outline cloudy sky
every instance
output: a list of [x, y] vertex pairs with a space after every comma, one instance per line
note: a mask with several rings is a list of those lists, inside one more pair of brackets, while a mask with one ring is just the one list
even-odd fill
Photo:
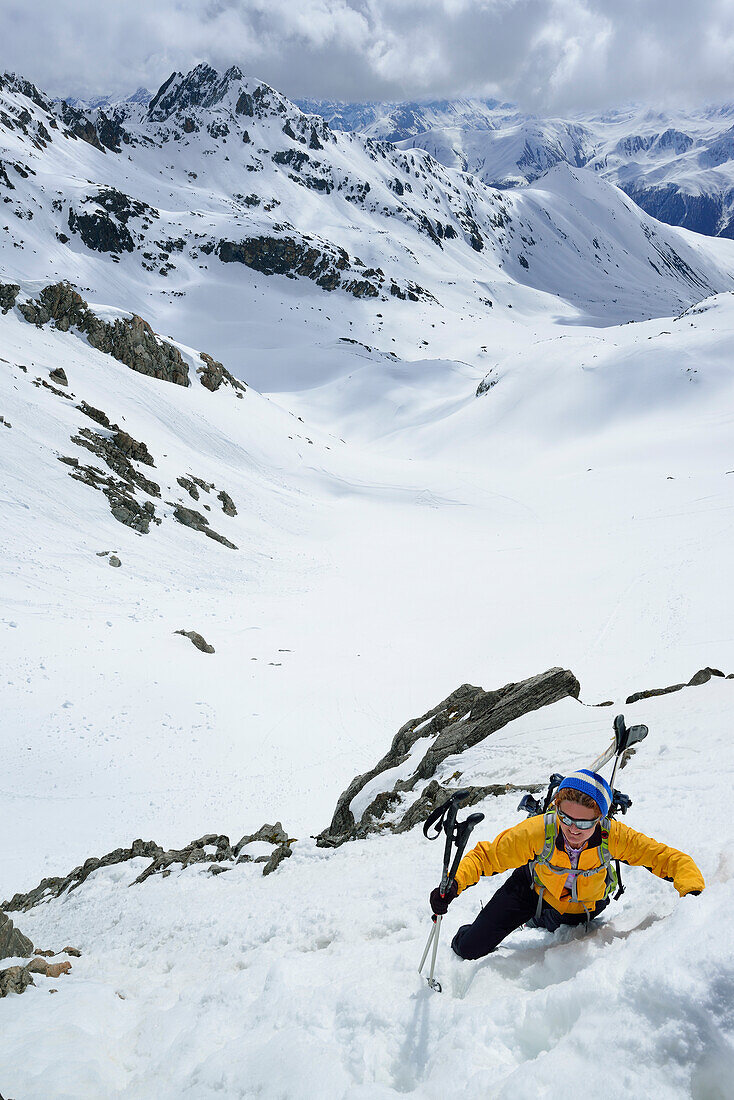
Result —
[[142, 84], [154, 91], [175, 68], [185, 71], [204, 59], [221, 69], [233, 63], [291, 96], [351, 100], [423, 99], [475, 94], [508, 98], [531, 110], [545, 112], [595, 108], [632, 101], [668, 106], [734, 100], [734, 0], [419, 0], [123, 0], [2, 0], [0, 7], [0, 68], [23, 74], [52, 95], [127, 94]]

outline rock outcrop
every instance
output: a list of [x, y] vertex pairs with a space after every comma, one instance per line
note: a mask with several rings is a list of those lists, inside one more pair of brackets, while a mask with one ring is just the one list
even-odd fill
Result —
[[0, 959], [19, 957], [23, 958], [30, 957], [33, 953], [33, 944], [30, 939], [14, 926], [13, 920], [0, 910]]
[[[726, 677], [722, 671], [709, 667], [707, 667], [696, 672], [692, 678], [686, 683], [680, 683], [661, 688], [648, 689], [634, 693], [627, 697], [626, 703], [631, 704], [644, 699], [665, 695], [679, 691], [686, 687], [699, 686], [707, 682], [713, 677]], [[733, 674], [725, 678], [734, 678]]]
[[223, 383], [230, 385], [235, 391], [237, 397], [242, 398], [247, 389], [246, 385], [237, 379], [219, 362], [205, 352], [200, 352], [200, 356], [205, 366], [196, 369], [203, 387], [215, 393]]
[[[79, 293], [66, 281], [44, 287], [37, 298], [18, 303], [19, 311], [26, 321], [41, 328], [52, 320], [58, 330], [66, 332], [72, 328], [85, 335], [93, 348], [108, 354], [138, 373], [183, 386], [189, 386], [188, 366], [177, 348], [156, 335], [148, 323], [136, 314], [110, 322], [105, 321], [96, 316]], [[13, 283], [0, 288], [0, 304], [10, 300]]]
[[70, 208], [68, 216], [68, 225], [71, 233], [78, 233], [86, 247], [93, 251], [108, 253], [134, 252], [135, 244], [127, 223], [133, 218], [144, 218], [148, 225], [159, 216], [158, 212], [146, 204], [110, 187], [104, 188], [81, 200], [81, 204], [92, 209], [78, 210]]
[[209, 526], [209, 522], [204, 515], [196, 510], [180, 504], [173, 504], [174, 509], [173, 516], [181, 524], [204, 534], [208, 537], [231, 549], [236, 550], [237, 546]]
[[151, 500], [140, 503], [134, 495], [137, 489], [152, 497], [161, 498], [160, 486], [146, 476], [134, 466], [133, 461], [154, 467], [154, 460], [145, 443], [135, 439], [128, 433], [111, 424], [105, 412], [82, 403], [79, 409], [100, 425], [114, 433], [109, 437], [85, 427], [80, 428], [78, 433], [71, 437], [71, 442], [89, 451], [103, 462], [112, 473], [107, 473], [95, 466], [83, 465], [74, 456], [59, 456], [59, 461], [69, 466], [71, 477], [103, 493], [107, 498], [112, 515], [119, 522], [143, 534], [148, 533], [151, 522], [161, 523], [155, 514], [155, 506]]
[[173, 633], [185, 636], [192, 642], [194, 646], [202, 652], [209, 654], [214, 654], [215, 648], [208, 643], [206, 641], [201, 634], [195, 631], [187, 631], [183, 629], [179, 629]]
[[[135, 840], [130, 848], [119, 848], [100, 858], [91, 857], [64, 877], [44, 878], [37, 887], [26, 893], [17, 893], [8, 901], [1, 903], [0, 908], [6, 912], [25, 912], [37, 905], [59, 897], [67, 891], [78, 889], [95, 870], [140, 858], [151, 859], [150, 864], [137, 877], [131, 885], [141, 884], [155, 873], [167, 878], [175, 864], [183, 869], [195, 865], [200, 865], [213, 874], [221, 873], [240, 863], [263, 864], [263, 875], [270, 875], [283, 860], [291, 855], [291, 846], [296, 841], [289, 837], [278, 820], [274, 825], [264, 824], [256, 833], [244, 835], [234, 846], [224, 834], [207, 834], [191, 842], [180, 850], [166, 850], [152, 841]], [[255, 855], [248, 854], [243, 849], [255, 842], [271, 845], [272, 852]], [[74, 948], [64, 950], [69, 954], [74, 954]]]
[[6, 912], [28, 911], [36, 905], [56, 898], [68, 890], [75, 890], [86, 880], [91, 873], [101, 867], [111, 866], [139, 857], [154, 858], [163, 853], [163, 849], [152, 841], [144, 841], [139, 839], [134, 841], [130, 848], [115, 850], [100, 858], [90, 857], [81, 865], [64, 877], [48, 877], [43, 879], [37, 887], [27, 893], [17, 893], [8, 901], [1, 904], [0, 908]]
[[11, 283], [9, 284], [0, 284], [0, 310], [4, 316], [15, 306], [17, 297], [20, 291], [20, 285]]
[[[395, 735], [389, 752], [369, 771], [356, 777], [339, 798], [330, 826], [317, 838], [318, 845], [331, 847], [381, 829], [399, 832], [425, 819], [443, 792], [433, 778], [443, 761], [472, 747], [515, 719], [569, 696], [578, 699], [581, 686], [571, 672], [560, 668], [553, 668], [540, 675], [488, 692], [465, 683], [429, 712], [405, 724]], [[505, 784], [473, 789], [474, 801], [491, 794], [503, 793], [514, 788]], [[371, 796], [366, 806], [355, 816], [352, 805], [355, 799], [368, 785]], [[415, 761], [403, 778], [390, 774], [395, 769], [404, 768], [413, 757]], [[516, 789], [529, 791], [538, 787], [524, 786]], [[436, 785], [421, 786], [433, 779]], [[384, 775], [384, 782], [373, 782]], [[414, 754], [415, 745], [421, 750]]]
[[[385, 288], [385, 275], [381, 268], [367, 268], [357, 257], [351, 257], [344, 248], [313, 238], [258, 236], [236, 241], [220, 240], [214, 249], [222, 263], [240, 263], [265, 275], [281, 274], [289, 278], [306, 277], [326, 291], [342, 290], [358, 298], [374, 298], [382, 296]], [[404, 288], [392, 280], [389, 287], [391, 295], [414, 301], [434, 299], [427, 290], [409, 281]]]
[[19, 994], [23, 993], [28, 986], [35, 984], [32, 977], [30, 970], [24, 966], [17, 965], [1, 970], [0, 971], [0, 999], [11, 993]]

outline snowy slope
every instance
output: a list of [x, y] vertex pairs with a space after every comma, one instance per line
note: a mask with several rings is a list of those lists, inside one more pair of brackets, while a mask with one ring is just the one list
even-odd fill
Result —
[[[174, 848], [213, 830], [236, 838], [278, 819], [295, 842], [292, 857], [266, 879], [250, 864], [215, 877], [194, 867], [129, 888], [140, 862], [95, 872], [77, 892], [13, 917], [39, 947], [80, 947], [70, 975], [0, 1001], [0, 1093], [18, 1097], [389, 1097], [565, 1095], [569, 1066], [604, 1099], [626, 1092], [703, 1100], [725, 1096], [733, 1067], [730, 1011], [734, 974], [727, 924], [731, 903], [731, 679], [626, 706], [629, 693], [683, 681], [707, 664], [734, 673], [732, 572], [732, 245], [658, 225], [603, 179], [559, 164], [533, 187], [504, 196], [425, 157], [318, 131], [323, 150], [310, 150], [311, 122], [270, 89], [262, 92], [260, 114], [238, 115], [238, 100], [262, 85], [205, 71], [173, 80], [152, 118], [143, 104], [124, 108], [129, 141], [96, 149], [41, 101], [5, 84], [2, 163], [10, 182], [0, 284], [20, 284], [16, 305], [0, 316], [1, 684], [5, 781], [0, 900], [142, 836]], [[629, 824], [694, 854], [709, 884], [701, 898], [679, 901], [671, 885], [630, 869], [624, 898], [588, 938], [523, 931], [484, 964], [455, 963], [447, 941], [495, 884], [459, 900], [448, 916], [438, 966], [445, 993], [431, 997], [415, 972], [428, 931], [426, 898], [441, 859], [416, 831], [320, 850], [310, 838], [328, 824], [339, 793], [386, 750], [396, 729], [466, 681], [492, 689], [560, 664], [579, 676], [582, 696], [513, 723], [463, 762], [473, 783], [534, 783], [593, 758], [608, 741], [611, 714], [649, 723], [651, 736], [622, 775], [634, 803]], [[18, 306], [63, 276], [74, 282], [97, 315], [111, 322], [138, 311], [184, 357], [190, 386], [141, 375], [91, 345], [80, 330], [30, 324]], [[269, 274], [200, 250], [201, 242], [310, 236], [324, 255], [342, 246], [355, 263], [428, 292], [414, 300], [327, 290], [307, 274]], [[76, 438], [114, 436], [79, 407], [84, 401], [147, 448], [155, 465], [132, 463], [160, 489], [148, 535], [117, 522], [103, 493], [76, 479], [60, 456], [103, 466]], [[306, 149], [325, 178], [348, 180], [352, 197], [311, 187], [272, 155]], [[127, 227], [133, 248], [99, 252], [68, 226], [71, 210], [122, 240]], [[246, 392], [201, 385], [205, 351], [249, 383]], [[515, 796], [485, 803], [487, 838], [518, 819]], [[235, 550], [175, 520], [182, 507], [199, 510]], [[85, 201], [106, 187], [148, 207], [126, 207]], [[436, 242], [419, 222], [428, 214], [458, 234]], [[200, 631], [216, 652], [201, 653], [177, 629]], [[467, 205], [484, 247], [472, 248]], [[200, 479], [198, 501], [179, 479]], [[49, 376], [63, 367], [68, 387]]]
[[[215, 878], [194, 868], [126, 889], [144, 861], [96, 872], [79, 891], [24, 915], [23, 925], [38, 944], [74, 944], [84, 952], [66, 979], [44, 979], [12, 1005], [2, 1001], [4, 1043], [13, 1056], [3, 1068], [4, 1087], [17, 1096], [169, 1098], [192, 1096], [307, 1098], [439, 1096], [561, 1097], [570, 1072], [605, 1100], [627, 1093], [713, 1100], [727, 1096], [734, 1055], [729, 1007], [734, 986], [734, 957], [726, 928], [734, 891], [730, 833], [712, 836], [699, 808], [725, 798], [732, 780], [728, 726], [732, 684], [719, 681], [677, 696], [639, 703], [627, 713], [650, 724], [649, 738], [621, 777], [634, 803], [628, 821], [642, 831], [693, 852], [708, 880], [705, 894], [680, 900], [672, 887], [640, 869], [624, 868], [625, 893], [592, 931], [517, 931], [490, 959], [470, 964], [453, 958], [447, 944], [459, 924], [472, 919], [498, 883], [483, 882], [456, 902], [445, 919], [436, 967], [444, 992], [432, 994], [416, 971], [430, 925], [425, 897], [438, 876], [440, 845], [429, 845], [419, 832], [355, 842], [331, 853], [299, 841], [286, 868], [268, 880], [246, 864]], [[500, 731], [498, 755], [510, 754], [515, 769], [540, 780], [561, 763], [570, 769], [602, 746], [609, 732], [608, 711], [584, 711], [571, 699]], [[482, 803], [486, 838], [520, 819], [515, 795]], [[713, 756], [723, 762], [714, 779], [710, 764]]]

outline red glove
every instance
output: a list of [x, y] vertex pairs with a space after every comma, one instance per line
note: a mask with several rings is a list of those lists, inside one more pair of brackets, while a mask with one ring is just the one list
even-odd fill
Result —
[[433, 913], [437, 915], [445, 915], [449, 905], [458, 895], [458, 886], [455, 880], [453, 880], [445, 896], [442, 897], [440, 893], [440, 887], [436, 887], [430, 894], [430, 903]]

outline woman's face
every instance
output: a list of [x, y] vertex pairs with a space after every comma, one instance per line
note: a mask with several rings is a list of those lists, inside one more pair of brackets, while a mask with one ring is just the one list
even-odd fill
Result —
[[[600, 811], [565, 799], [559, 805], [560, 811], [567, 816], [576, 820], [585, 821], [598, 821], [600, 817]], [[570, 846], [576, 849], [583, 847], [589, 840], [593, 834], [593, 828], [585, 830], [578, 828], [574, 825], [568, 825], [559, 817], [558, 819], [563, 836]]]

